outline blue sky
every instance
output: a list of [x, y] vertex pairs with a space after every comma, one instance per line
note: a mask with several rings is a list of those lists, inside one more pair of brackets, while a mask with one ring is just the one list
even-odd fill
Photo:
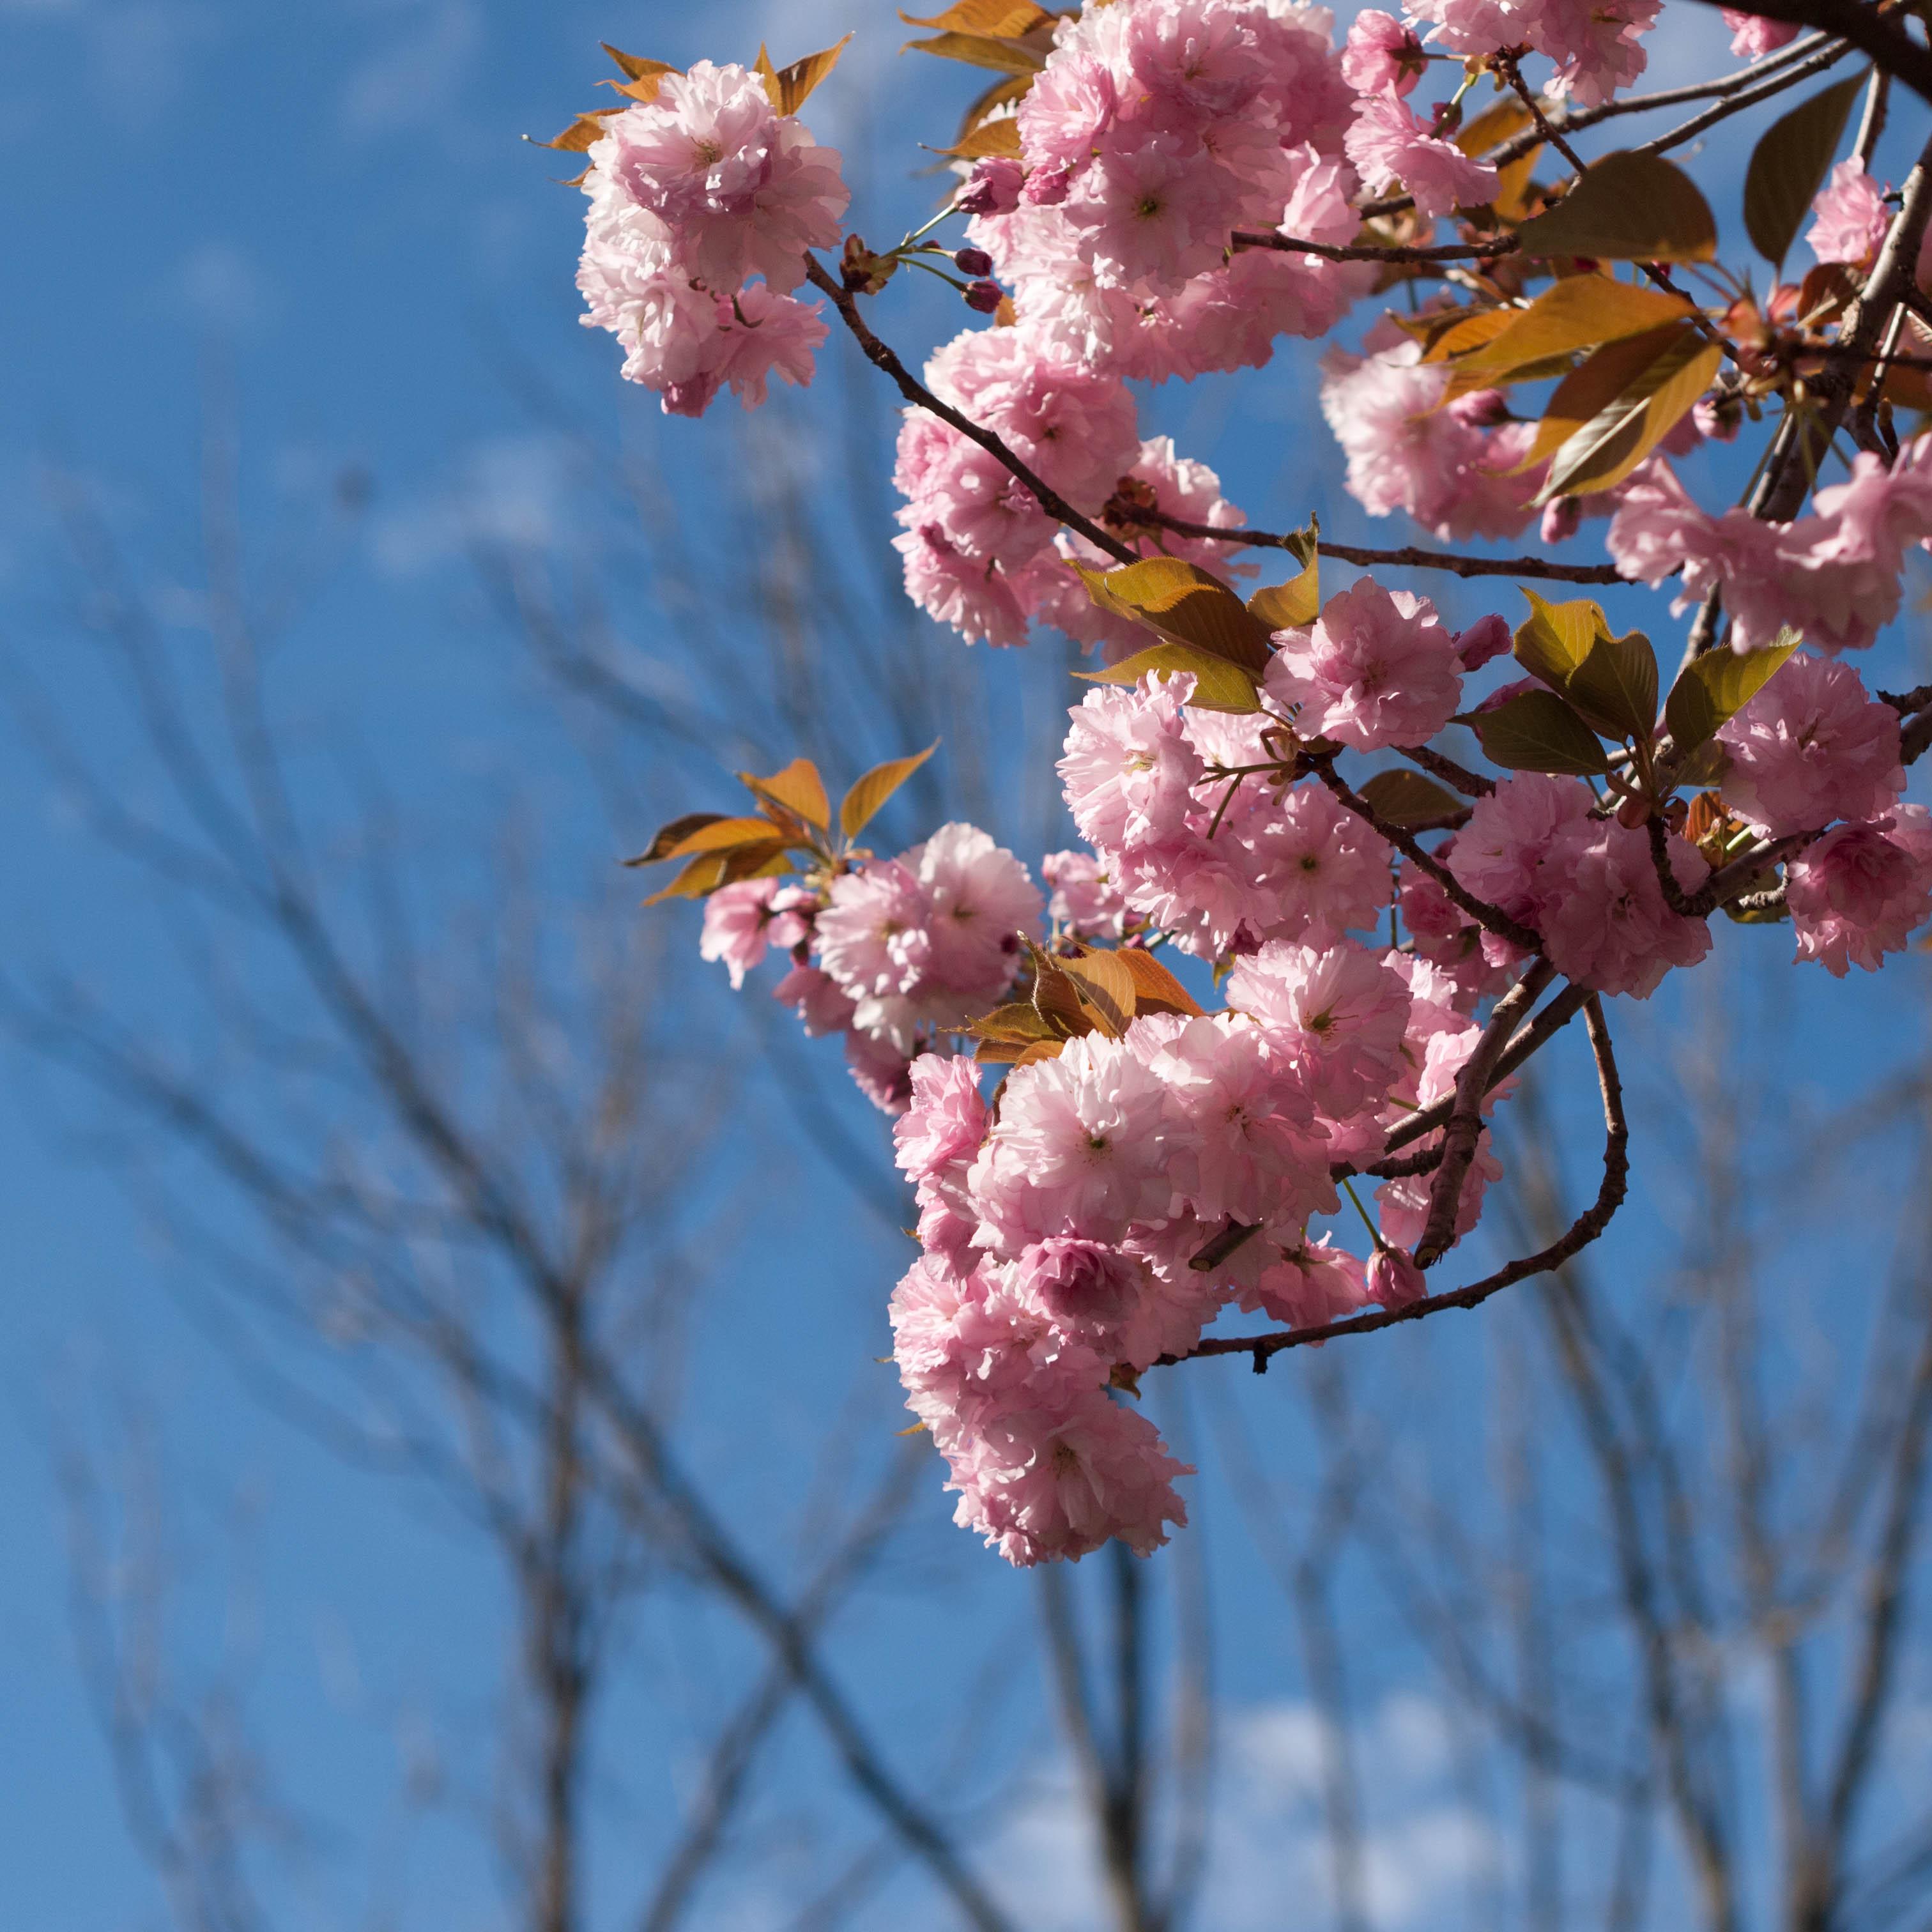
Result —
[[[614, 540], [586, 509], [586, 470], [648, 459], [709, 538], [730, 466], [746, 459], [725, 411], [700, 424], [664, 423], [620, 389], [610, 344], [578, 327], [577, 209], [563, 158], [524, 145], [596, 98], [601, 39], [680, 63], [750, 55], [762, 37], [780, 60], [862, 29], [812, 118], [851, 166], [855, 221], [896, 233], [925, 212], [930, 184], [911, 173], [912, 141], [948, 133], [970, 76], [893, 51], [902, 37], [886, 8], [514, 5], [508, 0], [340, 0], [313, 8], [243, 6], [234, 0], [0, 0], [0, 640], [139, 797], [151, 783], [74, 638], [88, 595], [69, 557], [49, 478], [77, 478], [164, 614], [190, 634], [198, 620], [197, 474], [212, 422], [239, 426], [243, 537], [256, 573], [304, 586], [277, 654], [276, 692], [304, 746], [381, 772], [407, 844], [445, 868], [452, 899], [476, 882], [475, 830], [532, 800], [531, 834], [550, 872], [592, 916], [630, 920], [636, 895], [609, 862], [647, 830], [646, 806], [722, 802], [692, 768], [623, 772], [613, 795], [586, 774], [580, 721], [504, 635], [469, 566], [478, 538], [596, 564]], [[211, 1327], [192, 1262], [144, 1208], [145, 1150], [111, 1132], [83, 1091], [27, 1057], [9, 1060], [0, 1116], [9, 1268], [0, 1326], [0, 1918], [23, 1932], [117, 1932], [161, 1922], [151, 1878], [128, 1845], [68, 1628], [56, 1445], [65, 1433], [108, 1441], [125, 1401], [154, 1417], [181, 1523], [186, 1653], [252, 1655], [263, 1731], [302, 1810], [325, 1822], [276, 1898], [288, 1927], [501, 1923], [496, 1876], [466, 1806], [487, 1746], [506, 1628], [491, 1562], [432, 1494], [346, 1473], [322, 1448], [267, 1413]], [[748, 1510], [786, 1520], [790, 1468], [848, 1399], [874, 1432], [897, 1425], [870, 1360], [902, 1246], [770, 1095], [710, 1202], [724, 1228], [685, 1422], [710, 1474]], [[1274, 1922], [1256, 1915], [1270, 1886], [1319, 1884], [1310, 1833], [1312, 1718], [1260, 1567], [1225, 1485], [1206, 1500], [1202, 1543], [1225, 1642], [1220, 1654], [1228, 1762], [1227, 1875], [1216, 1932]], [[184, 971], [165, 907], [128, 868], [103, 862], [14, 718], [0, 763], [15, 971], [71, 965], [117, 1008], [172, 1027]], [[874, 1716], [921, 1762], [959, 1684], [922, 1679], [928, 1649], [1030, 1654], [1033, 1600], [947, 1525], [935, 1493], [893, 1575], [844, 1639]], [[1210, 458], [1255, 520], [1371, 537], [1341, 491], [1306, 351], [1294, 348], [1270, 379], [1160, 392], [1147, 425]], [[1396, 1666], [1376, 1675], [1368, 1712], [1387, 1767], [1377, 1844], [1388, 1923], [1442, 1923], [1441, 1902], [1508, 1868], [1489, 1827], [1463, 1802], [1441, 1706]], [[636, 1636], [596, 1802], [601, 1820], [640, 1793], [662, 1808], [716, 1687], [742, 1660], [741, 1640], [687, 1606], [652, 1610]], [[1037, 1780], [994, 1848], [1010, 1882], [1034, 1902], [1032, 1932], [1084, 1928], [1070, 1874], [1066, 1784], [1029, 1665], [995, 1703], [1000, 1761]], [[1204, 1465], [1232, 1413], [1288, 1490], [1306, 1446], [1306, 1375], [1230, 1374], [1167, 1414]], [[858, 1832], [806, 1736], [790, 1734], [776, 1760], [757, 1843], [770, 1858], [714, 1922], [755, 1928], [783, 1885], [788, 1833]], [[1784, 1023], [1826, 1049], [1808, 1077], [1822, 1106], [1912, 1014], [1911, 992], [1868, 985], [1801, 988]], [[1419, 1422], [1404, 1434], [1403, 1391], [1426, 1395], [1480, 1353], [1472, 1337], [1391, 1343], [1383, 1426], [1426, 1462], [1432, 1441]], [[900, 280], [879, 326], [909, 350], [950, 334], [961, 319], [944, 294]], [[1701, 9], [1663, 44], [1660, 80], [1715, 64], [1722, 33]], [[636, 1877], [612, 1823], [597, 1878], [598, 1923], [619, 1923]], [[823, 1068], [838, 1120], [878, 1160], [878, 1122]], [[742, 1026], [744, 1016], [714, 985], [692, 995], [694, 1032]], [[418, 1810], [399, 1798], [412, 1766], [443, 1767], [446, 1795]], [[1742, 136], [1708, 158], [1713, 190], [1736, 195]], [[1399, 1658], [1402, 1637], [1364, 1606], [1352, 1634]], [[1639, 1178], [1654, 1202], [1676, 1199], [1663, 1154]], [[1018, 700], [1024, 674], [979, 659], [990, 686]], [[1444, 606], [1464, 621], [1487, 607], [1459, 588]], [[1662, 628], [1660, 598], [1624, 604]]]

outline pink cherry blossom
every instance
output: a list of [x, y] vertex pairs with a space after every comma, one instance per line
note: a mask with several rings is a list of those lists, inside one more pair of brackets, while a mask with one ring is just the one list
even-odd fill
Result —
[[1857, 672], [1850, 665], [1801, 652], [1790, 658], [1752, 700], [1717, 734], [1730, 758], [1721, 784], [1726, 802], [1760, 832], [1776, 836], [1820, 829], [1838, 820], [1872, 820], [1884, 814], [1904, 785], [1898, 715], [1891, 706], [1869, 699]]
[[1228, 979], [1227, 992], [1231, 1006], [1250, 1015], [1302, 1072], [1311, 1094], [1325, 1115], [1348, 1115], [1389, 1085], [1395, 1073], [1410, 1004], [1408, 987], [1377, 956], [1351, 942], [1321, 948], [1274, 941], [1237, 964]]
[[902, 1172], [916, 1185], [956, 1178], [962, 1180], [984, 1136], [988, 1114], [980, 1090], [978, 1066], [969, 1058], [927, 1053], [912, 1061], [910, 1075], [911, 1106], [895, 1125], [896, 1160]]
[[611, 172], [631, 202], [663, 226], [675, 264], [714, 291], [728, 295], [752, 275], [760, 275], [778, 292], [788, 291], [804, 279], [806, 250], [837, 247], [849, 195], [840, 176], [838, 152], [818, 146], [796, 118], [777, 116], [758, 75], [743, 68], [699, 61], [685, 75], [666, 75], [652, 103], [629, 107], [605, 124], [615, 153], [592, 160]]
[[1424, 1275], [1410, 1255], [1400, 1250], [1378, 1244], [1367, 1264], [1366, 1287], [1370, 1298], [1390, 1309], [1404, 1307], [1424, 1298], [1429, 1292]]
[[1457, 834], [1446, 860], [1450, 872], [1468, 892], [1522, 923], [1537, 925], [1553, 881], [1540, 874], [1540, 862], [1562, 832], [1586, 822], [1594, 803], [1592, 795], [1581, 780], [1524, 772], [1504, 778], [1492, 794], [1475, 802], [1469, 822]]
[[1051, 891], [1048, 914], [1057, 929], [1082, 940], [1117, 941], [1124, 935], [1127, 914], [1125, 899], [1115, 879], [1102, 860], [1090, 853], [1070, 850], [1047, 855], [1041, 862], [1040, 874]]
[[1176, 1171], [1177, 1192], [1203, 1222], [1211, 1225], [1228, 1216], [1247, 1225], [1299, 1224], [1334, 1204], [1325, 1134], [1316, 1124], [1313, 1102], [1294, 1059], [1260, 1028], [1219, 1015], [1164, 1024], [1137, 1021], [1129, 1034], [1131, 1045], [1148, 1037], [1149, 1060], [1192, 1130], [1194, 1148], [1192, 1172]]
[[[1671, 968], [1694, 965], [1708, 953], [1712, 940], [1706, 922], [1672, 913], [1663, 898], [1648, 836], [1612, 820], [1570, 820], [1556, 831], [1538, 866], [1538, 920], [1550, 958], [1568, 978], [1602, 992], [1648, 997]], [[1684, 892], [1694, 892], [1708, 874], [1706, 862], [1684, 841], [1672, 836], [1667, 844], [1672, 877]]]
[[1425, 214], [1447, 217], [1459, 206], [1480, 207], [1493, 199], [1498, 185], [1496, 168], [1466, 156], [1452, 142], [1436, 137], [1408, 105], [1393, 93], [1364, 96], [1345, 144], [1348, 158], [1370, 190], [1380, 193], [1399, 182]]
[[1932, 817], [1923, 806], [1900, 804], [1887, 818], [1870, 823], [1840, 825], [1786, 864], [1786, 894], [1797, 940], [1796, 959], [1816, 961], [1840, 979], [1853, 964], [1872, 972], [1879, 970], [1884, 955], [1903, 950], [1910, 934], [1932, 914]]
[[1036, 929], [1042, 909], [1042, 897], [1020, 862], [982, 830], [966, 824], [944, 825], [923, 843], [904, 855], [904, 862], [915, 874], [926, 902], [930, 949], [926, 972], [931, 980], [975, 1001], [992, 1000], [1012, 978], [1022, 933]]
[[1292, 1328], [1321, 1325], [1358, 1312], [1370, 1298], [1364, 1263], [1357, 1257], [1324, 1238], [1280, 1250], [1253, 1287], [1240, 1294], [1238, 1304], [1246, 1312], [1260, 1312]]
[[1871, 265], [1889, 227], [1891, 217], [1879, 187], [1856, 158], [1838, 163], [1811, 204], [1816, 219], [1804, 238], [1820, 262], [1844, 263], [1863, 270]]
[[1096, 686], [1070, 713], [1072, 722], [1058, 769], [1071, 814], [1083, 837], [1103, 852], [1140, 846], [1182, 830], [1203, 771], [1202, 761], [1187, 736], [1180, 710], [1193, 682], [1184, 675], [1164, 678], [1150, 672], [1133, 687]]
[[806, 896], [774, 879], [746, 880], [717, 889], [706, 901], [700, 952], [701, 958], [725, 963], [734, 990], [742, 987], [746, 973], [763, 960], [769, 946], [788, 950], [806, 938], [809, 928], [797, 908]]
[[1154, 1289], [1146, 1266], [1112, 1246], [1082, 1238], [1052, 1238], [1023, 1249], [1012, 1270], [1015, 1293], [1040, 1310], [1048, 1321], [1098, 1348], [1107, 1348], [1135, 1314], [1142, 1299]]
[[1169, 1456], [1151, 1423], [1097, 1390], [1069, 1402], [1005, 1409], [950, 1459], [952, 1487], [960, 1492], [955, 1520], [976, 1530], [1016, 1567], [1086, 1554], [1115, 1538], [1143, 1556], [1166, 1541], [1166, 1524], [1184, 1525], [1186, 1515], [1172, 1480], [1192, 1472]]
[[1342, 73], [1359, 94], [1366, 94], [1390, 92], [1403, 96], [1412, 91], [1426, 67], [1414, 30], [1378, 9], [1364, 9], [1351, 24], [1341, 62]]
[[1362, 358], [1336, 351], [1325, 358], [1322, 407], [1347, 458], [1346, 484], [1351, 494], [1374, 515], [1403, 509], [1444, 541], [1514, 536], [1529, 523], [1539, 483], [1537, 475], [1509, 476], [1526, 448], [1522, 432], [1534, 434], [1534, 424], [1510, 424], [1488, 432], [1466, 424], [1439, 407], [1450, 374], [1444, 366], [1421, 364], [1420, 346], [1406, 340]]
[[981, 1244], [1006, 1253], [1052, 1235], [1116, 1241], [1136, 1221], [1163, 1218], [1170, 1210], [1174, 1192], [1171, 1170], [1192, 1148], [1193, 1136], [1171, 1101], [1165, 1083], [1122, 1042], [1092, 1034], [1069, 1042], [1057, 1058], [1014, 1069], [1003, 1090], [998, 1120], [972, 1168], [968, 1191], [982, 1222]]
[[1328, 601], [1309, 630], [1276, 633], [1277, 651], [1267, 669], [1267, 689], [1285, 708], [1300, 707], [1297, 727], [1306, 736], [1319, 735], [1364, 752], [1396, 744], [1425, 742], [1444, 727], [1460, 704], [1461, 668], [1455, 642], [1428, 600], [1405, 591], [1389, 592], [1366, 576]]
[[1789, 44], [1802, 31], [1796, 23], [1772, 20], [1747, 13], [1726, 8], [1720, 10], [1722, 19], [1732, 32], [1730, 51], [1736, 55], [1755, 62]]
[[856, 1003], [830, 974], [817, 967], [795, 964], [772, 989], [774, 998], [796, 1011], [808, 1037], [844, 1033], [852, 1025]]

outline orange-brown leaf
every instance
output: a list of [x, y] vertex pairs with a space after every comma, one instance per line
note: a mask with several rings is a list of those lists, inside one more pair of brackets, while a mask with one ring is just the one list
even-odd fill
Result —
[[702, 828], [722, 822], [725, 814], [713, 812], [698, 812], [684, 814], [661, 827], [642, 854], [622, 862], [629, 867], [654, 863], [670, 857], [682, 842]]
[[704, 898], [724, 885], [756, 877], [778, 875], [788, 868], [783, 845], [772, 843], [724, 851], [702, 853], [692, 859], [672, 883], [642, 902], [647, 907], [672, 898]]
[[820, 775], [812, 761], [801, 757], [771, 777], [760, 778], [742, 771], [737, 776], [757, 796], [776, 802], [782, 807], [822, 832], [830, 827], [830, 804]]
[[936, 740], [922, 752], [910, 757], [884, 763], [864, 774], [848, 791], [840, 806], [840, 826], [844, 836], [849, 839], [856, 836], [908, 778], [932, 756], [940, 741]]
[[1168, 969], [1148, 951], [1140, 947], [1124, 947], [1112, 956], [1124, 967], [1134, 982], [1137, 1011], [1142, 1013], [1166, 1012], [1197, 1017], [1204, 1011]]
[[783, 68], [774, 70], [762, 44], [757, 68], [775, 110], [782, 115], [795, 115], [818, 86], [833, 69], [853, 35], [850, 32], [834, 46], [803, 57]]

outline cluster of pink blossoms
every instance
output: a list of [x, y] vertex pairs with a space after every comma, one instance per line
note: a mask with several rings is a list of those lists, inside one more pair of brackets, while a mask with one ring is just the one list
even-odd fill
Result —
[[1042, 898], [1021, 862], [976, 827], [952, 823], [899, 856], [841, 873], [821, 890], [766, 878], [722, 886], [706, 900], [701, 955], [727, 964], [734, 986], [775, 947], [794, 962], [775, 990], [777, 998], [796, 1010], [808, 1034], [841, 1036], [855, 1080], [878, 1106], [895, 1113], [906, 1106], [914, 1056], [1000, 999], [1015, 979], [1024, 935], [1038, 928]]
[[1682, 612], [1714, 590], [1721, 590], [1733, 648], [1742, 651], [1770, 643], [1786, 626], [1801, 629], [1807, 641], [1829, 652], [1868, 647], [1898, 613], [1905, 558], [1910, 548], [1932, 548], [1932, 435], [1908, 444], [1889, 469], [1878, 454], [1862, 451], [1852, 458], [1850, 479], [1817, 490], [1814, 512], [1786, 524], [1763, 520], [1737, 507], [1715, 517], [1696, 503], [1662, 458], [1652, 458], [1620, 489], [1607, 539], [1612, 556], [1622, 575], [1656, 586], [1681, 572], [1675, 610]]
[[[1012, 1068], [989, 1111], [978, 1064], [952, 1051], [949, 1036], [1024, 985], [1020, 937], [1036, 932], [1041, 897], [1016, 860], [973, 828], [950, 825], [908, 853], [840, 874], [820, 891], [754, 880], [711, 896], [703, 946], [740, 978], [772, 945], [794, 958], [776, 991], [814, 1032], [843, 1032], [862, 1085], [898, 1119], [898, 1162], [916, 1189], [920, 1254], [892, 1298], [896, 1360], [912, 1408], [946, 1458], [958, 1517], [1018, 1564], [1080, 1555], [1114, 1538], [1144, 1553], [1184, 1517], [1173, 1456], [1126, 1394], [1156, 1360], [1186, 1353], [1228, 1306], [1303, 1328], [1426, 1292], [1414, 1259], [1430, 1206], [1426, 1173], [1380, 1182], [1372, 1251], [1365, 1261], [1310, 1224], [1338, 1210], [1333, 1166], [1372, 1164], [1396, 1125], [1448, 1096], [1482, 1032], [1474, 1015], [1526, 953], [1469, 917], [1434, 873], [1404, 863], [1318, 780], [1229, 774], [1279, 754], [1264, 735], [1289, 728], [1369, 753], [1429, 738], [1458, 710], [1465, 675], [1498, 656], [1508, 632], [1492, 618], [1453, 636], [1426, 601], [1363, 580], [1330, 598], [1310, 626], [1277, 634], [1265, 688], [1276, 710], [1251, 717], [1196, 710], [1185, 674], [1094, 688], [1072, 711], [1060, 769], [1068, 807], [1091, 850], [1052, 854], [1041, 868], [1053, 892], [1048, 944], [1161, 939], [1226, 967], [1225, 1012], [1144, 1013]], [[1723, 728], [1727, 794], [1754, 832], [1810, 836], [1786, 870], [1798, 958], [1874, 968], [1932, 913], [1932, 814], [1904, 803], [1897, 717], [1841, 662], [1798, 656]], [[1434, 853], [1460, 887], [1536, 934], [1544, 956], [1575, 985], [1641, 998], [1710, 949], [1707, 923], [1666, 904], [1646, 832], [1625, 826], [1582, 780], [1520, 773], [1502, 778]], [[1500, 1169], [1484, 1127], [1456, 1204], [1454, 1238], [1468, 1233]], [[1709, 873], [1705, 858], [1675, 836], [1666, 850], [1678, 889], [1694, 895]]]
[[[911, 1407], [946, 1459], [960, 1523], [976, 1528], [1017, 1564], [1078, 1555], [1114, 1537], [1144, 1554], [1186, 1516], [1172, 1479], [1181, 1473], [1151, 1424], [1120, 1397], [1142, 1370], [1188, 1348], [1229, 1304], [1289, 1324], [1316, 1325], [1378, 1301], [1397, 1306], [1424, 1293], [1420, 1270], [1391, 1246], [1418, 1233], [1424, 1200], [1408, 1181], [1384, 1184], [1382, 1240], [1367, 1264], [1308, 1226], [1338, 1206], [1330, 1163], [1376, 1142], [1407, 1111], [1446, 1093], [1478, 1035], [1452, 982], [1415, 956], [1337, 940], [1321, 946], [1273, 941], [1235, 965], [1226, 1012], [1136, 1017], [1118, 1040], [1091, 1034], [1008, 1075], [990, 1116], [971, 1062], [927, 1055], [914, 1064], [911, 1106], [896, 1127], [900, 1165], [916, 1186], [922, 1252], [892, 1298], [896, 1359]], [[1485, 1136], [1466, 1189], [1458, 1232], [1474, 1223], [1484, 1186], [1498, 1173]], [[1204, 1249], [1232, 1226], [1250, 1231], [1214, 1266], [1196, 1266]]]
[[1333, 326], [1368, 282], [1359, 267], [1254, 250], [1228, 253], [1235, 232], [1280, 229], [1319, 240], [1353, 238], [1354, 177], [1341, 158], [1353, 97], [1332, 46], [1332, 17], [1325, 10], [1266, 0], [1136, 0], [1064, 17], [1047, 63], [1017, 109], [1020, 158], [982, 164], [962, 200], [975, 218], [970, 233], [1012, 290], [1021, 327], [1075, 361], [1153, 381], [1261, 364], [1278, 334], [1318, 335]]
[[686, 75], [666, 74], [653, 100], [612, 115], [588, 154], [586, 237], [577, 280], [590, 309], [584, 323], [615, 334], [626, 351], [625, 376], [661, 394], [668, 412], [698, 416], [727, 385], [748, 406], [762, 402], [772, 374], [797, 385], [808, 382], [826, 328], [818, 309], [790, 294], [805, 278], [806, 250], [838, 247], [848, 199], [837, 151], [818, 145], [796, 117], [777, 114], [758, 74], [740, 66], [698, 62]]
[[[1053, 623], [1084, 643], [1132, 649], [1144, 634], [1096, 608], [1068, 562], [1106, 568], [1113, 560], [1058, 526], [1006, 466], [960, 432], [922, 410], [907, 412], [900, 429], [896, 482], [908, 501], [898, 514], [905, 532], [896, 539], [912, 601], [967, 638], [1003, 646], [1024, 644], [1035, 617]], [[1075, 363], [1021, 328], [967, 331], [934, 355], [925, 374], [933, 393], [995, 434], [1054, 491], [1098, 509], [1121, 490], [1166, 514], [1222, 528], [1239, 524], [1241, 514], [1221, 497], [1218, 478], [1204, 466], [1178, 457], [1169, 439], [1138, 440], [1134, 404], [1122, 380]], [[1169, 539], [1161, 548], [1206, 566], [1220, 563], [1227, 547], [1212, 539]], [[1156, 547], [1150, 535], [1139, 546], [1150, 554]]]

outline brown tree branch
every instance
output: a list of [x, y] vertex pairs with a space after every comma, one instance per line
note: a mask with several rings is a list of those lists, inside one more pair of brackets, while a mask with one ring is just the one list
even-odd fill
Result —
[[872, 332], [859, 311], [856, 297], [809, 254], [805, 258], [809, 280], [830, 298], [865, 356], [894, 382], [906, 400], [936, 416], [992, 455], [1030, 491], [1043, 510], [1121, 564], [1140, 561], [1137, 554], [1078, 510], [1054, 490], [995, 435], [936, 397], [911, 374], [898, 356]]
[[1246, 1355], [1259, 1374], [1280, 1352], [1351, 1335], [1374, 1332], [1452, 1309], [1472, 1309], [1514, 1283], [1556, 1269], [1604, 1234], [1628, 1191], [1629, 1131], [1621, 1083], [1599, 998], [1592, 993], [1584, 996], [1583, 1008], [1596, 1066], [1606, 1124], [1602, 1177], [1596, 1198], [1561, 1237], [1540, 1250], [1464, 1287], [1401, 1306], [1331, 1322], [1250, 1337], [1214, 1337], [1203, 1340], [1182, 1355], [1163, 1355], [1159, 1360], [1166, 1365], [1210, 1356]]

